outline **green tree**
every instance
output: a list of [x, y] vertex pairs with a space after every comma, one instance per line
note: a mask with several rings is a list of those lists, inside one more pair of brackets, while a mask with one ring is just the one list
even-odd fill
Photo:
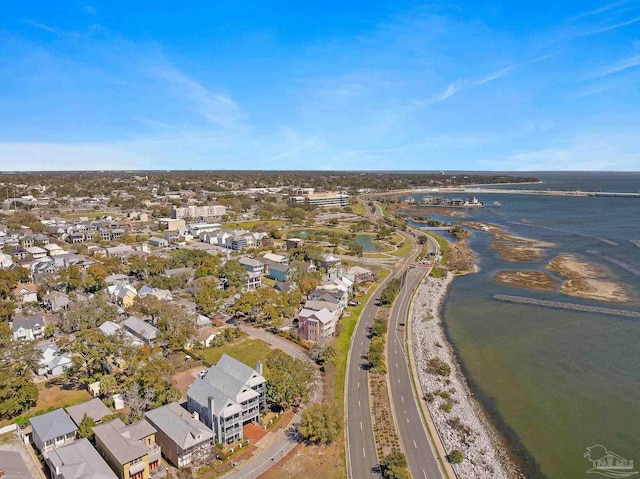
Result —
[[112, 374], [108, 374], [102, 376], [100, 380], [100, 390], [101, 394], [108, 395], [119, 393], [120, 389], [119, 384], [116, 378]]
[[456, 449], [451, 452], [451, 453], [447, 455], [447, 460], [452, 464], [457, 464], [461, 463], [464, 459], [463, 453], [460, 451]]
[[236, 260], [228, 260], [220, 270], [219, 277], [220, 278], [225, 280], [229, 287], [239, 289], [245, 286], [248, 274], [244, 267]]
[[204, 279], [201, 279], [202, 282], [195, 296], [195, 300], [198, 307], [202, 312], [204, 314], [209, 314], [218, 310], [222, 305], [226, 296], [225, 292], [219, 287], [217, 282]]
[[78, 304], [70, 310], [66, 311], [61, 314], [60, 328], [64, 333], [69, 333], [98, 326], [108, 320], [113, 320], [117, 315], [117, 309], [112, 305], [108, 303], [104, 294], [96, 294], [93, 298]]
[[397, 452], [389, 455], [384, 458], [381, 463], [381, 468], [383, 479], [411, 479], [411, 475], [408, 469], [408, 466], [406, 458], [404, 454]]
[[16, 308], [16, 304], [10, 300], [0, 300], [0, 320], [5, 321], [9, 321], [15, 312]]
[[393, 278], [387, 285], [384, 289], [381, 295], [381, 303], [384, 305], [391, 305], [394, 301], [400, 290], [401, 282], [399, 278]]
[[359, 243], [355, 241], [352, 241], [347, 243], [348, 253], [351, 255], [355, 256], [362, 257], [364, 250], [363, 246]]
[[216, 255], [210, 255], [203, 259], [199, 266], [196, 270], [195, 274], [196, 278], [200, 278], [208, 276], [217, 276], [219, 273], [221, 262], [222, 261], [220, 257]]
[[89, 416], [85, 413], [78, 427], [78, 431], [77, 433], [79, 438], [93, 439], [94, 434], [93, 429], [96, 424], [95, 420]]
[[323, 403], [315, 403], [308, 406], [302, 413], [302, 419], [298, 427], [298, 431], [305, 440], [314, 444], [328, 444], [334, 441], [340, 434], [342, 424], [342, 420], [335, 406], [324, 401]]
[[38, 387], [34, 384], [32, 370], [36, 369], [42, 357], [41, 351], [37, 349], [32, 342], [7, 340], [0, 348], [0, 419], [11, 419], [27, 410], [36, 404], [38, 397]]
[[295, 404], [308, 401], [316, 386], [315, 379], [315, 369], [311, 363], [290, 356], [280, 350], [273, 350], [267, 355], [265, 363], [266, 368], [267, 390], [267, 400], [278, 407], [285, 408]]
[[0, 270], [0, 299], [8, 299], [12, 290], [20, 283], [24, 283], [29, 282], [29, 271], [25, 268], [17, 268]]

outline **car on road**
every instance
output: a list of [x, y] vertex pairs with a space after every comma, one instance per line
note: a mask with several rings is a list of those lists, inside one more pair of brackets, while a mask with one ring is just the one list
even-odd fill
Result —
[[381, 303], [381, 298], [377, 298], [374, 300], [374, 304], [377, 306], [379, 306], [383, 303]]

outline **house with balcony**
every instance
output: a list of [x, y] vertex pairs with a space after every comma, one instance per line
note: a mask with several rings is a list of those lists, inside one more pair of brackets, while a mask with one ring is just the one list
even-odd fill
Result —
[[300, 312], [298, 316], [299, 325], [298, 326], [301, 339], [315, 343], [323, 343], [331, 339], [334, 335], [337, 321], [335, 315], [329, 310], [325, 308], [318, 311], [303, 308]]
[[178, 404], [174, 402], [145, 413], [145, 419], [157, 430], [156, 440], [161, 448], [162, 454], [170, 463], [179, 468], [190, 466], [202, 466], [211, 460], [211, 448], [214, 443], [214, 433], [210, 428], [198, 420], [198, 413], [192, 414]]
[[243, 425], [250, 422], [256, 422], [262, 409], [266, 406], [266, 380], [261, 372], [262, 366], [259, 362], [256, 369], [251, 368], [225, 354], [216, 365], [210, 368], [203, 378], [198, 378], [189, 388], [187, 392], [187, 408], [191, 413], [195, 413], [201, 421], [213, 430], [216, 442], [229, 444], [243, 439]]
[[37, 450], [44, 454], [55, 448], [67, 445], [75, 441], [78, 428], [71, 418], [67, 415], [63, 409], [57, 409], [48, 413], [32, 417], [30, 421], [32, 428], [32, 441]]
[[52, 479], [117, 479], [117, 477], [108, 465], [91, 444], [88, 439], [84, 438], [67, 445], [54, 449], [45, 454], [45, 461]]
[[11, 291], [11, 295], [19, 302], [23, 304], [31, 302], [37, 302], [38, 298], [37, 293], [38, 293], [37, 286], [32, 283], [26, 283], [24, 284], [19, 284]]
[[265, 264], [259, 260], [247, 257], [241, 257], [238, 261], [245, 269], [249, 273], [264, 274]]
[[43, 338], [45, 324], [44, 317], [40, 316], [38, 317], [34, 317], [18, 319], [15, 319], [12, 324], [13, 340], [35, 340]]
[[155, 441], [156, 428], [144, 420], [128, 425], [124, 424], [119, 418], [107, 423], [96, 426], [93, 429], [95, 436], [96, 449], [120, 479], [148, 479], [154, 471], [158, 468], [161, 455], [161, 450]]

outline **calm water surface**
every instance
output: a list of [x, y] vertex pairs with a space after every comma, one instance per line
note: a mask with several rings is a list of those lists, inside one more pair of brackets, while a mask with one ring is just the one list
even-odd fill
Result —
[[[500, 293], [640, 311], [640, 249], [628, 240], [640, 240], [640, 199], [553, 197], [509, 195], [486, 195], [479, 198], [487, 205], [499, 200], [503, 207], [466, 210], [470, 218], [502, 225], [516, 234], [555, 243], [544, 260], [532, 263], [503, 262], [490, 247], [491, 238], [481, 232], [474, 232], [469, 243], [480, 258], [480, 273], [456, 278], [444, 306], [444, 319], [448, 335], [457, 351], [473, 388], [524, 460], [529, 478], [584, 478], [591, 464], [582, 457], [588, 446], [598, 444], [640, 464], [640, 320], [503, 303], [492, 299], [492, 295]], [[616, 278], [626, 283], [637, 297], [632, 303], [619, 305], [575, 298], [556, 292], [536, 292], [499, 285], [492, 280], [500, 269], [542, 269], [549, 260], [559, 253], [576, 253], [601, 265]], [[546, 181], [544, 187], [573, 190], [636, 191], [640, 188], [640, 174], [538, 174]], [[593, 251], [624, 262], [635, 273], [587, 252]]]

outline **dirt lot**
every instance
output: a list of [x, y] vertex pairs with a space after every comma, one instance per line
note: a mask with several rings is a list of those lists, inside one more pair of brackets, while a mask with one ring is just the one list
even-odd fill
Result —
[[308, 479], [341, 479], [339, 463], [339, 452], [337, 446], [334, 444], [327, 446], [309, 446], [302, 444], [298, 444], [280, 463], [263, 474], [259, 476], [259, 479], [279, 479], [293, 477], [298, 477]]
[[182, 395], [182, 401], [186, 401], [186, 392], [188, 388], [194, 381], [200, 371], [204, 369], [203, 367], [198, 367], [193, 369], [179, 373], [173, 376], [173, 382], [180, 391]]

